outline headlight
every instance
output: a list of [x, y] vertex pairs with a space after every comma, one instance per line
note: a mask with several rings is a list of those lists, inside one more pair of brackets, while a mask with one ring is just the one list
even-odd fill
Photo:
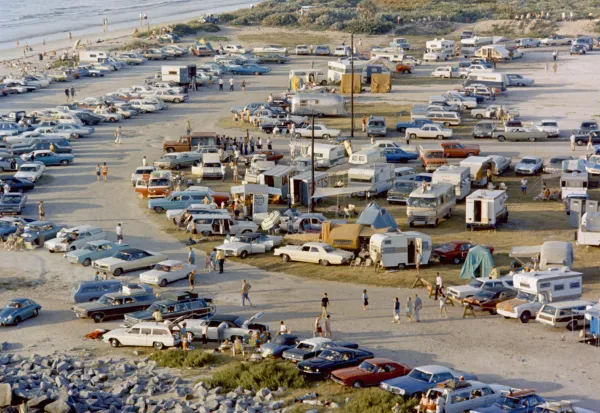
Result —
[[405, 393], [404, 389], [397, 389], [397, 393], [401, 395], [404, 395]]
[[8, 320], [12, 319], [14, 317], [11, 315], [9, 315], [5, 318]]
[[318, 373], [321, 371], [318, 369], [314, 370]]

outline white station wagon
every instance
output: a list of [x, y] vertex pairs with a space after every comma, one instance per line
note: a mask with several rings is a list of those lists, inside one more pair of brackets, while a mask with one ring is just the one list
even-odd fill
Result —
[[167, 260], [157, 263], [152, 270], [144, 272], [140, 274], [140, 281], [148, 284], [159, 285], [160, 287], [164, 287], [168, 284], [180, 280], [189, 278], [191, 272], [197, 268], [197, 266], [176, 260]]
[[106, 240], [107, 234], [102, 229], [87, 225], [83, 225], [81, 226], [61, 229], [57, 234], [56, 238], [49, 240], [44, 243], [44, 247], [51, 252], [62, 252], [73, 251], [82, 248], [88, 241]]
[[179, 335], [170, 331], [167, 325], [162, 324], [158, 324], [154, 322], [143, 322], [134, 325], [129, 328], [121, 328], [110, 331], [103, 335], [103, 341], [111, 344], [112, 347], [127, 346], [152, 347], [158, 350], [168, 347], [177, 347], [180, 343]]

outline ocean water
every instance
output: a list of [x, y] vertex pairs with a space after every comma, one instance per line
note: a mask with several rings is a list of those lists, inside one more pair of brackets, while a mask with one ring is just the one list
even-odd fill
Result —
[[221, 13], [256, 4], [259, 0], [25, 0], [21, 2], [12, 2], [8, 0], [0, 0], [0, 48], [15, 47], [18, 40], [22, 46], [26, 42], [33, 44], [46, 40], [66, 39], [69, 30], [75, 40], [78, 35], [102, 33], [103, 18], [108, 18], [109, 30], [132, 28], [140, 26], [139, 13], [147, 13], [150, 24], [154, 24], [197, 16], [204, 13], [209, 14]]

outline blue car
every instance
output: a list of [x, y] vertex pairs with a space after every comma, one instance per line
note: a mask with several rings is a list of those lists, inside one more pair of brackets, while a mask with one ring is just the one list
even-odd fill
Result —
[[401, 133], [405, 132], [407, 128], [419, 128], [423, 125], [426, 124], [430, 124], [434, 123], [434, 122], [428, 119], [415, 119], [414, 121], [408, 122], [398, 122], [396, 125], [396, 130]]
[[281, 358], [284, 351], [294, 348], [297, 344], [298, 340], [298, 336], [290, 334], [280, 334], [282, 335], [275, 336], [270, 342], [266, 343], [261, 346], [261, 354], [263, 358]]
[[477, 380], [477, 377], [471, 374], [460, 372], [443, 366], [435, 365], [428, 365], [415, 368], [408, 375], [389, 380], [383, 381], [379, 386], [384, 390], [408, 398], [426, 393], [430, 389], [434, 387], [439, 383], [452, 379], [460, 379], [461, 377], [465, 380]]
[[47, 166], [54, 165], [59, 165], [66, 166], [73, 162], [75, 156], [70, 153], [56, 153], [49, 150], [35, 150], [35, 151], [22, 155], [22, 159], [26, 161], [33, 161], [42, 163]]
[[387, 163], [405, 163], [409, 161], [418, 160], [418, 154], [414, 152], [407, 152], [399, 148], [388, 148], [383, 151]]
[[484, 407], [471, 410], [471, 413], [533, 413], [537, 406], [545, 402], [545, 400], [535, 394], [535, 390], [521, 390], [504, 395], [493, 405], [489, 407]]
[[15, 326], [24, 320], [28, 318], [37, 316], [42, 307], [31, 299], [23, 298], [16, 298], [9, 301], [7, 305], [0, 310], [0, 326], [4, 326], [11, 325]]
[[254, 65], [256, 64], [246, 64], [239, 66], [233, 66], [229, 67], [229, 71], [234, 74], [250, 75], [251, 74], [257, 75], [261, 75], [269, 73], [271, 69], [269, 67]]
[[186, 191], [172, 192], [168, 197], [151, 199], [148, 202], [148, 208], [153, 210], [159, 214], [165, 211], [175, 209], [185, 209], [192, 204], [201, 204], [206, 196], [211, 199], [208, 189], [207, 191]]
[[93, 261], [113, 256], [117, 252], [124, 249], [130, 248], [130, 246], [126, 244], [119, 244], [115, 242], [107, 240], [97, 240], [95, 241], [91, 241], [85, 244], [81, 249], [70, 251], [65, 254], [67, 261], [73, 264], [80, 264], [85, 267], [90, 266]]

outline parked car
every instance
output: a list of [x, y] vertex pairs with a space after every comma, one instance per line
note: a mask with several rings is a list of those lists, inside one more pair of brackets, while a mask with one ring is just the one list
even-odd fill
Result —
[[320, 265], [327, 266], [331, 264], [336, 265], [342, 265], [349, 264], [354, 258], [354, 254], [351, 252], [334, 248], [328, 244], [314, 242], [310, 242], [300, 246], [293, 246], [291, 245], [275, 249], [273, 255], [281, 257], [283, 262], [297, 261], [302, 262], [319, 263]]
[[290, 58], [289, 57], [278, 54], [268, 54], [259, 57], [259, 63], [263, 64], [266, 63], [271, 63], [284, 64], [289, 62]]
[[28, 318], [37, 317], [42, 307], [33, 300], [25, 298], [16, 298], [11, 300], [10, 300], [4, 308], [0, 309], [0, 326], [6, 326], [11, 325], [16, 326]]
[[185, 93], [181, 93], [174, 91], [170, 89], [164, 89], [162, 90], [155, 90], [149, 93], [143, 93], [140, 95], [144, 98], [151, 97], [158, 98], [166, 102], [179, 103], [185, 102], [189, 97], [189, 95]]
[[547, 174], [560, 174], [562, 171], [562, 165], [563, 161], [568, 160], [572, 160], [574, 157], [567, 155], [559, 155], [552, 158], [548, 163], [544, 165], [543, 172]]
[[57, 233], [65, 227], [60, 226], [48, 221], [33, 221], [24, 226], [24, 230], [22, 236], [26, 243], [29, 243], [34, 246], [40, 246], [44, 245], [45, 241], [51, 239], [56, 238]]
[[49, 150], [37, 150], [20, 156], [25, 161], [35, 162], [38, 163], [42, 163], [47, 166], [56, 165], [66, 166], [72, 163], [74, 159], [74, 155], [67, 153], [56, 153]]
[[246, 54], [248, 51], [246, 49], [239, 45], [226, 45], [223, 49], [225, 53], [242, 54]]
[[415, 152], [407, 152], [402, 149], [398, 148], [386, 148], [383, 152], [387, 163], [405, 163], [411, 161], [417, 160], [420, 156]]
[[362, 362], [359, 366], [345, 368], [334, 370], [331, 374], [331, 379], [335, 382], [347, 386], [351, 386], [357, 388], [361, 388], [371, 386], [379, 386], [382, 381], [388, 380], [404, 376], [410, 372], [412, 368], [389, 359], [381, 358], [372, 358]]
[[495, 279], [483, 278], [485, 277], [471, 279], [471, 282], [465, 285], [455, 286], [451, 286], [446, 289], [447, 294], [457, 299], [462, 299], [474, 296], [477, 293], [482, 290], [488, 290], [496, 288], [513, 288], [513, 283], [512, 276], [503, 276]]
[[587, 48], [585, 45], [575, 44], [577, 45], [572, 45], [569, 50], [569, 54], [572, 55], [576, 54], [577, 55], [586, 55], [587, 53]]
[[412, 73], [412, 69], [413, 69], [412, 65], [404, 63], [398, 63], [396, 66], [396, 72], [404, 74], [408, 74]]
[[2, 153], [2, 149], [0, 149], [0, 173], [6, 171], [16, 171], [23, 162], [18, 156], [10, 155], [7, 153]]
[[216, 249], [224, 251], [226, 256], [235, 256], [243, 259], [247, 258], [249, 254], [261, 254], [271, 250], [275, 247], [280, 246], [282, 242], [282, 237], [256, 233], [245, 233], [247, 234], [238, 235], [225, 240], [224, 244], [217, 246]]
[[434, 124], [434, 122], [428, 119], [415, 119], [415, 120], [408, 122], [400, 122], [396, 123], [396, 131], [403, 133], [405, 132], [407, 128], [419, 128], [423, 125], [426, 124]]
[[125, 284], [120, 281], [112, 279], [114, 280], [95, 280], [79, 282], [76, 286], [72, 288], [72, 301], [75, 303], [89, 302], [97, 300], [102, 296], [109, 293], [122, 292], [132, 293], [146, 291], [144, 292], [153, 293], [151, 286], [132, 283]]
[[246, 339], [252, 334], [258, 333], [260, 337], [264, 337], [265, 333], [269, 331], [269, 325], [256, 322], [265, 315], [262, 311], [247, 319], [238, 315], [216, 314], [212, 315], [209, 319], [186, 319], [186, 329], [191, 335], [193, 340], [194, 337], [201, 338], [204, 325], [208, 325], [208, 340], [213, 341], [219, 341], [218, 329], [220, 325], [225, 324], [223, 332], [223, 338], [233, 341], [237, 338]]
[[493, 315], [497, 314], [496, 308], [496, 304], [516, 297], [517, 291], [513, 288], [506, 287], [502, 286], [503, 287], [494, 287], [490, 289], [484, 289], [479, 291], [472, 296], [464, 299], [464, 303], [469, 304], [472, 309], [476, 311], [486, 311]]
[[129, 248], [116, 252], [113, 256], [93, 261], [93, 267], [98, 269], [98, 270], [107, 272], [115, 276], [121, 276], [124, 272], [133, 271], [145, 268], [151, 268], [156, 264], [167, 259], [165, 255], [159, 253], [133, 248]]
[[492, 138], [492, 134], [496, 129], [496, 124], [492, 121], [479, 121], [475, 126], [473, 130], [472, 135], [474, 139], [483, 138]]
[[157, 300], [156, 295], [141, 289], [133, 292], [114, 292], [103, 295], [98, 300], [79, 304], [72, 307], [72, 310], [79, 319], [92, 318], [96, 324], [109, 319], [122, 318], [125, 314], [146, 309]]
[[298, 336], [291, 334], [279, 334], [274, 337], [268, 342], [261, 345], [260, 351], [263, 358], [281, 358], [284, 351], [294, 348], [298, 343]]
[[17, 172], [14, 176], [16, 178], [30, 181], [34, 183], [42, 177], [46, 169], [44, 164], [35, 162], [36, 163], [22, 163], [19, 168]]
[[496, 139], [500, 142], [509, 141], [514, 141], [527, 140], [531, 142], [534, 142], [539, 139], [543, 139], [547, 138], [547, 133], [532, 129], [526, 128], [513, 128], [509, 131], [494, 131], [492, 134], [492, 138]]
[[62, 252], [73, 251], [82, 247], [88, 242], [91, 241], [106, 240], [107, 234], [102, 229], [87, 225], [80, 226], [61, 229], [57, 234], [56, 238], [46, 241], [43, 246], [51, 252]]
[[28, 197], [20, 193], [9, 193], [7, 194], [2, 194], [0, 197], [0, 215], [5, 214], [20, 214], [25, 206]]
[[73, 264], [80, 264], [85, 267], [90, 266], [92, 262], [103, 258], [111, 257], [118, 251], [131, 248], [128, 244], [121, 244], [104, 239], [98, 240], [91, 240], [85, 243], [80, 249], [68, 251], [65, 255], [66, 260]]
[[190, 292], [180, 292], [167, 295], [165, 299], [155, 302], [146, 310], [130, 313], [125, 315], [125, 322], [128, 326], [140, 322], [154, 320], [152, 314], [156, 309], [160, 312], [164, 320], [184, 319], [195, 318], [209, 318], [216, 313], [216, 308], [211, 299], [199, 297], [198, 294]]
[[474, 118], [479, 119], [484, 119], [482, 118], [490, 119], [494, 119], [498, 118], [499, 112], [501, 108], [504, 114], [508, 113], [510, 117], [515, 118], [520, 116], [518, 109], [512, 108], [508, 108], [502, 105], [491, 105], [485, 108], [480, 108], [472, 109], [471, 114]]
[[473, 144], [464, 144], [458, 141], [448, 141], [446, 142], [442, 142], [441, 145], [444, 151], [444, 157], [449, 158], [462, 158], [479, 155], [480, 151], [479, 145]]
[[95, 128], [88, 126], [84, 126], [72, 123], [62, 123], [54, 126], [54, 132], [59, 133], [64, 132], [69, 133], [71, 137], [75, 138], [79, 138], [85, 136], [91, 135], [95, 132]]
[[9, 192], [14, 193], [22, 193], [34, 189], [34, 185], [33, 181], [16, 177], [10, 176], [0, 176], [0, 186], [4, 187], [6, 191], [6, 185], [9, 189]]
[[517, 391], [513, 391], [507, 394], [503, 394], [492, 406], [476, 408], [470, 410], [470, 413], [533, 413], [537, 407], [546, 401], [535, 393], [535, 390], [519, 390]]
[[451, 129], [447, 129], [442, 125], [438, 123], [434, 123], [430, 124], [424, 124], [418, 128], [406, 128], [405, 131], [406, 135], [410, 137], [410, 139], [425, 138], [434, 138], [440, 140], [450, 138], [453, 136], [453, 132]]
[[198, 204], [203, 203], [205, 197], [211, 199], [208, 192], [204, 193], [197, 191], [181, 191], [179, 192], [172, 192], [167, 198], [162, 198], [150, 199], [148, 202], [148, 208], [159, 214], [165, 211], [176, 209], [184, 209], [193, 204]]
[[176, 347], [180, 345], [180, 339], [178, 334], [174, 334], [166, 325], [153, 322], [143, 322], [134, 325], [128, 328], [120, 328], [109, 331], [102, 336], [104, 342], [109, 343], [113, 347], [125, 346], [148, 347], [152, 347], [157, 350], [170, 347]]
[[462, 413], [472, 408], [488, 407], [493, 405], [502, 395], [513, 390], [509, 387], [496, 384], [488, 384], [472, 380], [452, 380], [438, 385], [430, 389], [426, 394], [427, 399], [432, 400], [436, 400], [441, 396], [447, 401], [444, 407], [444, 413]]
[[74, 116], [78, 119], [85, 125], [95, 125], [101, 122], [104, 118], [92, 113], [88, 112], [76, 112], [72, 115]]
[[350, 367], [357, 366], [365, 360], [375, 357], [372, 352], [360, 349], [352, 349], [344, 347], [334, 347], [325, 350], [315, 357], [302, 361], [297, 364], [297, 368], [302, 373], [314, 377], [329, 378], [332, 371]]
[[241, 156], [238, 158], [238, 162], [242, 162], [246, 165], [250, 165], [252, 163], [252, 159], [260, 157], [261, 159], [264, 158], [260, 155], [264, 155], [266, 161], [276, 162], [283, 159], [284, 155], [282, 153], [272, 150], [266, 150], [257, 150], [248, 156]]
[[[464, 261], [470, 249], [477, 246], [468, 241], [452, 241], [436, 247], [432, 250], [432, 257], [442, 262], [451, 262], [455, 264], [459, 264]], [[482, 246], [487, 249], [492, 253], [494, 252], [494, 248], [491, 246]]]
[[0, 238], [4, 243], [8, 239], [9, 235], [16, 232], [18, 228], [25, 225], [30, 222], [34, 220], [25, 218], [17, 217], [0, 217]]
[[315, 337], [300, 341], [295, 347], [284, 351], [282, 355], [283, 359], [291, 361], [295, 363], [315, 357], [319, 355], [323, 349], [324, 344], [333, 341], [329, 339], [322, 337]]
[[197, 266], [176, 260], [168, 260], [157, 263], [152, 270], [144, 272], [140, 274], [140, 281], [147, 284], [158, 285], [161, 287], [165, 287], [170, 283], [183, 279], [188, 279], [193, 271], [196, 270]]
[[381, 382], [380, 387], [389, 392], [409, 398], [417, 394], [421, 394], [425, 393], [430, 389], [445, 381], [462, 377], [466, 380], [477, 380], [476, 376], [468, 373], [453, 370], [447, 367], [436, 365], [428, 365], [415, 368], [407, 375], [393, 379], [388, 380]]
[[229, 70], [231, 73], [235, 74], [248, 75], [252, 74], [257, 75], [263, 75], [268, 73], [272, 70], [268, 67], [264, 66], [260, 66], [253, 64], [244, 64], [237, 66], [231, 66]]
[[297, 45], [295, 49], [296, 55], [310, 55], [311, 53], [311, 52], [310, 48], [306, 45]]
[[539, 131], [546, 133], [548, 137], [559, 137], [560, 133], [560, 129], [557, 121], [552, 119], [545, 119], [533, 125]]
[[[341, 134], [341, 130], [337, 129], [331, 129], [323, 124], [315, 124], [314, 127], [314, 134], [315, 138], [321, 138], [326, 139], [339, 137]], [[298, 138], [304, 137], [307, 138], [311, 138], [313, 133], [313, 129], [312, 124], [303, 128], [296, 128], [295, 133], [295, 137]]]
[[575, 136], [575, 142], [578, 146], [582, 146], [587, 144], [591, 135], [593, 145], [594, 144], [599, 144], [600, 142], [600, 130], [593, 130], [593, 131], [582, 133], [576, 133]]
[[331, 53], [330, 49], [328, 45], [317, 45], [315, 49], [314, 54], [317, 56], [329, 56]]
[[517, 175], [534, 175], [543, 170], [544, 162], [541, 158], [533, 156], [525, 156], [515, 165], [514, 170]]
[[179, 170], [186, 167], [197, 166], [202, 162], [203, 153], [193, 152], [177, 152], [175, 153], [169, 153], [165, 154], [160, 158], [156, 160], [153, 164], [155, 168], [162, 169], [172, 169]]
[[540, 43], [545, 46], [566, 45], [570, 45], [572, 44], [572, 40], [571, 38], [567, 38], [563, 36], [557, 35], [551, 35], [541, 40]]

